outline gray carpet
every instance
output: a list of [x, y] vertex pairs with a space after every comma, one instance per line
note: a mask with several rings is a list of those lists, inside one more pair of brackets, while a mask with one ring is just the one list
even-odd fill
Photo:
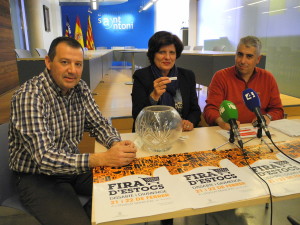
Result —
[[[270, 209], [266, 209], [265, 205], [256, 205], [258, 206], [245, 207], [236, 209], [213, 213], [207, 214], [207, 219], [208, 225], [270, 225]], [[300, 199], [294, 199], [292, 200], [282, 201], [273, 203], [273, 225], [291, 225], [287, 219], [287, 216], [290, 215], [299, 221], [300, 221]], [[29, 215], [21, 211], [5, 207], [0, 207], [0, 225], [40, 225], [36, 219]], [[188, 217], [174, 219], [174, 225], [205, 225], [205, 215], [197, 215]], [[160, 225], [160, 221], [154, 221], [152, 222], [135, 224], [138, 225]]]
[[4, 207], [0, 206], [0, 225], [40, 225], [40, 224], [35, 218], [30, 215], [29, 215], [22, 211], [15, 209], [7, 207]]

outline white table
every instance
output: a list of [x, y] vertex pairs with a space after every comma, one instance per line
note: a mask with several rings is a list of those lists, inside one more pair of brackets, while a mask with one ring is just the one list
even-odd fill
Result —
[[[204, 127], [202, 128], [197, 128], [190, 132], [183, 132], [182, 135], [187, 137], [185, 141], [178, 140], [169, 151], [160, 153], [147, 151], [143, 149], [138, 149], [137, 157], [144, 157], [154, 155], [162, 155], [178, 153], [200, 151], [210, 150], [226, 142], [226, 138], [215, 131], [221, 129], [218, 127]], [[197, 209], [188, 209], [151, 216], [114, 221], [104, 223], [100, 223], [104, 225], [116, 225], [137, 223], [160, 220], [170, 218], [175, 218], [194, 215], [202, 214], [219, 211], [248, 206], [260, 204], [268, 203], [270, 199], [268, 195], [265, 196], [239, 201]], [[288, 136], [278, 131], [270, 129], [274, 141], [277, 142], [296, 139]], [[273, 201], [281, 201], [300, 197], [300, 194], [291, 195], [282, 197], [272, 197]], [[132, 133], [121, 134], [123, 140], [130, 140], [134, 141], [136, 138], [136, 134]], [[245, 144], [245, 146], [257, 145], [261, 143], [261, 140], [257, 138]], [[95, 144], [95, 152], [99, 152], [106, 151], [106, 149], [98, 143]], [[220, 148], [220, 149], [228, 149], [234, 147], [231, 143]], [[92, 209], [92, 224], [96, 224], [94, 217], [94, 212]], [[268, 142], [267, 136], [263, 138]]]

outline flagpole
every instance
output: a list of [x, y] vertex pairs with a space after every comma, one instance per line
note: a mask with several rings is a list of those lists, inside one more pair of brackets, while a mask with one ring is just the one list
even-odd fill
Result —
[[75, 37], [74, 37], [81, 45], [83, 49], [84, 47], [84, 43], [83, 38], [81, 25], [79, 16], [77, 14], [76, 20], [75, 33]]
[[[88, 23], [87, 30], [86, 41], [86, 45], [89, 50], [96, 50], [95, 44], [94, 43], [94, 39], [92, 30], [92, 26], [90, 18], [90, 14], [92, 14], [92, 12], [89, 7], [88, 11], [89, 15], [88, 16]], [[104, 83], [103, 76], [103, 65], [104, 67], [103, 57], [101, 57], [101, 62], [102, 68], [101, 68], [102, 70], [100, 83]]]
[[92, 13], [90, 10], [88, 11], [90, 14], [88, 16], [87, 34], [86, 35], [86, 45], [89, 51], [90, 50], [95, 50], [94, 38], [93, 35], [91, 22], [90, 17], [91, 12]]

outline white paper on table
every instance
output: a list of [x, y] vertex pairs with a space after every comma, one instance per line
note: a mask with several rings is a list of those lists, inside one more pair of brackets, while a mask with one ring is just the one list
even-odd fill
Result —
[[215, 167], [211, 166], [199, 167], [185, 173], [177, 175], [173, 175], [179, 181], [176, 183], [185, 183], [186, 193], [191, 191], [198, 195], [193, 200], [192, 204], [193, 208], [200, 208], [227, 203], [240, 200], [262, 196], [268, 194], [267, 189], [260, 183], [252, 172], [236, 166], [228, 160], [225, 159], [221, 161], [221, 167]]
[[183, 187], [181, 188], [180, 184], [173, 185], [170, 175], [165, 167], [161, 167], [156, 169], [152, 177], [144, 175], [135, 175], [123, 177], [117, 180], [101, 183], [94, 183], [94, 195], [95, 217], [96, 223], [100, 223], [109, 221], [133, 218], [153, 215], [170, 212], [186, 208], [190, 205], [189, 199], [194, 199], [188, 193], [182, 194]]
[[283, 120], [279, 120], [271, 121], [270, 125], [268, 126], [276, 129], [289, 136], [300, 136], [300, 120], [295, 120], [281, 119]]
[[[276, 154], [278, 160], [272, 160], [266, 159], [257, 161], [250, 166], [268, 183], [271, 190], [273, 196], [284, 196], [293, 194], [300, 193], [300, 167], [299, 163], [297, 163], [289, 159], [281, 153]], [[298, 160], [299, 162], [299, 157]]]
[[[251, 126], [247, 126], [245, 127], [241, 127], [239, 130], [241, 138], [249, 138], [256, 137], [257, 133], [257, 128], [255, 128]], [[216, 131], [217, 132], [225, 137], [229, 139], [230, 135], [230, 132], [226, 130], [221, 129]], [[266, 133], [262, 132], [262, 135], [265, 136], [265, 134]]]

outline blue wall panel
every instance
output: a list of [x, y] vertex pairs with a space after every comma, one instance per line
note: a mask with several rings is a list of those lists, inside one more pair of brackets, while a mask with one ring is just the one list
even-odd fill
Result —
[[95, 46], [105, 46], [109, 48], [112, 46], [133, 46], [137, 48], [147, 48], [148, 39], [154, 34], [154, 8], [153, 6], [146, 11], [139, 12], [140, 6], [146, 1], [142, 0], [129, 0], [128, 2], [120, 4], [100, 6], [98, 10], [90, 10], [90, 5], [61, 5], [62, 19], [62, 28], [63, 26], [62, 36], [65, 32], [66, 18], [68, 15], [70, 23], [73, 37], [74, 37], [76, 18], [77, 14], [79, 16], [83, 33], [84, 41], [86, 43], [86, 35], [88, 14], [89, 16], [90, 14]]

